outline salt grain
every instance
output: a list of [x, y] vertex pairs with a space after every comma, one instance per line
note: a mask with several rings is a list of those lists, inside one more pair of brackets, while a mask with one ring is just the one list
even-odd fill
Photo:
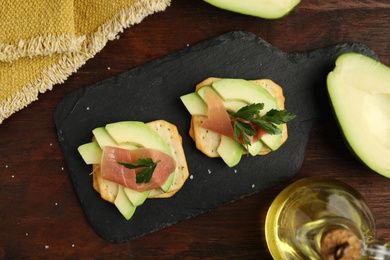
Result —
[[86, 109], [87, 111], [90, 110], [90, 107], [87, 107]]
[[10, 177], [14, 178], [16, 176], [13, 175]]
[[106, 68], [109, 70], [111, 70], [111, 68], [109, 67]]
[[28, 236], [28, 233], [26, 233], [26, 236]]
[[72, 244], [72, 247], [75, 247], [75, 244]]
[[50, 247], [47, 245], [45, 245], [45, 249], [48, 249]]
[[212, 171], [209, 169], [208, 168], [208, 172], [210, 175]]
[[193, 179], [193, 175], [190, 175], [190, 179]]
[[252, 184], [252, 188], [255, 188], [255, 184]]
[[237, 169], [234, 169], [234, 173], [237, 173]]

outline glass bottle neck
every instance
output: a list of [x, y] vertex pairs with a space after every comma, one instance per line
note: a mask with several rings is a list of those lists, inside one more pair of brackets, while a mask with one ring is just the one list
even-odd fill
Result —
[[322, 259], [326, 260], [351, 259], [355, 260], [364, 259], [373, 259], [377, 260], [382, 259], [390, 259], [390, 245], [383, 245], [362, 233], [362, 231], [351, 220], [341, 217], [325, 217], [315, 221], [309, 222], [300, 227], [297, 231], [296, 238], [297, 247], [310, 259]]

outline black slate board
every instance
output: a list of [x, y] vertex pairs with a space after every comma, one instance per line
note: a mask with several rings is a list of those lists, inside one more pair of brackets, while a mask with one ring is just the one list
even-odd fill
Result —
[[[314, 123], [328, 107], [326, 88], [326, 76], [333, 69], [336, 58], [342, 53], [354, 51], [376, 58], [374, 52], [364, 45], [353, 43], [345, 43], [305, 53], [290, 54], [282, 52], [252, 33], [236, 31], [228, 33], [187, 48], [179, 52], [74, 92], [66, 96], [60, 103], [55, 112], [55, 124], [71, 178], [84, 211], [93, 229], [106, 240], [114, 242], [123, 242], [155, 231], [257, 192], [289, 179], [298, 172], [302, 164], [309, 135]], [[91, 140], [93, 128], [113, 122], [125, 120], [138, 120], [147, 122], [158, 119], [164, 119], [177, 125], [183, 138], [183, 143], [191, 176], [180, 192], [170, 199], [150, 199], [140, 206], [131, 220], [126, 221], [113, 205], [102, 200], [92, 187], [91, 167], [84, 164], [77, 151], [78, 146]], [[289, 139], [279, 150], [263, 157], [244, 156], [238, 167], [229, 168], [219, 159], [210, 159], [196, 150], [193, 142], [188, 135], [190, 117], [178, 97], [194, 91], [195, 84], [210, 76], [232, 78], [256, 79], [268, 77], [283, 87], [286, 100], [286, 109], [298, 116], [289, 123]]]

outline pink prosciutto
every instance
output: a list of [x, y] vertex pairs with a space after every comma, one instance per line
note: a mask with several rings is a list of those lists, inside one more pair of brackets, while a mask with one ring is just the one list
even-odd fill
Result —
[[229, 137], [234, 138], [234, 132], [230, 116], [227, 112], [225, 107], [220, 97], [215, 92], [211, 91], [205, 91], [204, 95], [204, 99], [208, 107], [208, 113], [207, 120], [206, 118], [201, 126], [205, 128], [215, 132]]
[[[234, 130], [233, 126], [232, 119], [228, 113], [221, 99], [218, 94], [212, 91], [205, 91], [204, 95], [204, 99], [208, 107], [208, 117], [203, 121], [202, 127], [223, 135], [227, 136], [241, 143], [244, 143], [242, 135], [237, 138], [234, 137]], [[247, 136], [252, 144], [262, 138], [260, 137], [268, 132], [257, 125], [251, 123], [253, 128], [256, 130], [256, 135], [252, 136], [247, 135]], [[248, 122], [247, 120], [242, 122]]]
[[[131, 189], [141, 192], [159, 187], [163, 185], [171, 173], [175, 171], [176, 163], [174, 159], [169, 155], [158, 150], [143, 148], [132, 150], [106, 146], [103, 150], [101, 162], [101, 170], [102, 178], [119, 184]], [[134, 163], [141, 158], [151, 158], [154, 162], [158, 162], [151, 179], [148, 183], [136, 183], [136, 174], [144, 168], [129, 169], [117, 162]]]

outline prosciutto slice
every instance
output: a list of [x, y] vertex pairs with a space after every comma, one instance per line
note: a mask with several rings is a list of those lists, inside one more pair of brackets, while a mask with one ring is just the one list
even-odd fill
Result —
[[[218, 94], [212, 91], [205, 91], [204, 95], [204, 99], [208, 107], [208, 114], [207, 118], [203, 121], [202, 127], [223, 135], [227, 136], [243, 144], [244, 143], [242, 135], [237, 138], [234, 137], [234, 130], [232, 120], [225, 107], [221, 99]], [[256, 130], [256, 135], [252, 136], [247, 135], [247, 136], [251, 143], [257, 142], [262, 136], [268, 132], [263, 129], [252, 123], [252, 127]], [[242, 120], [244, 122], [250, 122]]]
[[[103, 150], [101, 162], [101, 172], [102, 178], [119, 184], [131, 189], [141, 192], [159, 187], [163, 185], [171, 173], [175, 171], [176, 163], [174, 159], [169, 155], [158, 150], [142, 148], [132, 150], [122, 149], [122, 148], [106, 146]], [[151, 158], [154, 162], [158, 162], [151, 179], [148, 183], [136, 183], [136, 174], [144, 168], [129, 169], [117, 162], [134, 163], [141, 158]]]
[[211, 91], [205, 91], [204, 95], [204, 99], [208, 107], [208, 114], [207, 119], [203, 122], [202, 127], [223, 135], [234, 138], [234, 132], [231, 120], [221, 99], [215, 92]]

